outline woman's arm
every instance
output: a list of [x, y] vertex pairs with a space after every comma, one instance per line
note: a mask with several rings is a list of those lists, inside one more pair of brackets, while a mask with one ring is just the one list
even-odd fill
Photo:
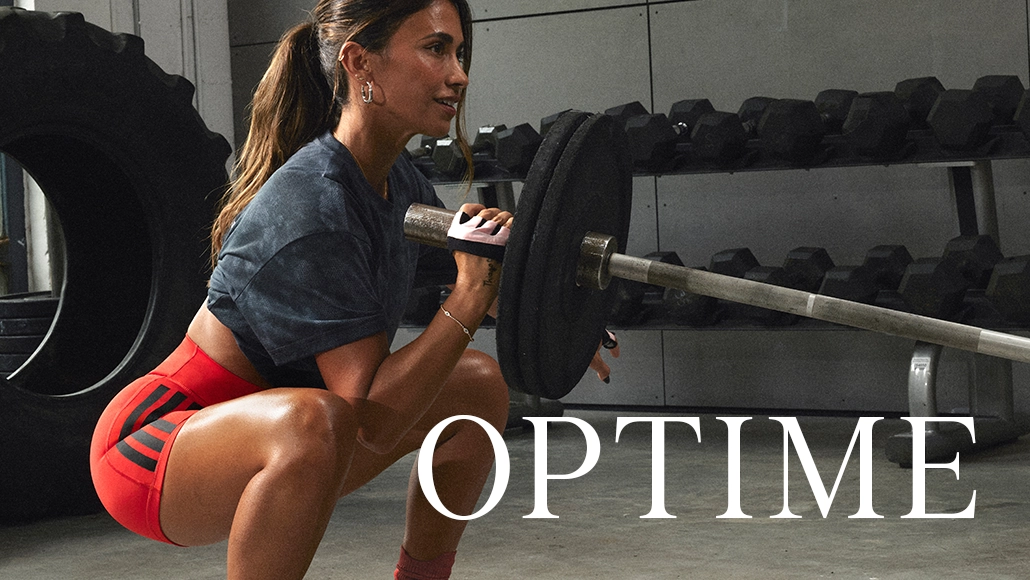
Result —
[[[459, 274], [454, 289], [443, 306], [456, 321], [439, 311], [421, 335], [397, 352], [390, 353], [385, 332], [330, 350], [315, 357], [327, 388], [349, 401], [359, 411], [359, 440], [373, 451], [384, 453], [393, 448], [431, 405], [470, 341], [461, 326], [474, 333], [497, 297], [501, 268], [497, 262], [462, 252], [454, 252]], [[465, 212], [474, 209], [481, 216], [503, 223], [510, 223], [510, 214], [496, 210], [477, 209], [483, 206], [465, 206]]]

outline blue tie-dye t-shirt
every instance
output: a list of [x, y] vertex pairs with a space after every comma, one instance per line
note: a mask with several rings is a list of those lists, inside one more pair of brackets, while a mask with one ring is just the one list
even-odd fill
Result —
[[392, 341], [419, 270], [430, 273], [425, 282], [438, 284], [454, 281], [454, 261], [447, 252], [405, 240], [402, 220], [409, 205], [414, 202], [443, 206], [431, 185], [403, 155], [392, 168], [388, 178], [389, 200], [375, 194], [348, 150], [328, 132], [302, 148], [275, 172], [235, 221], [226, 236], [212, 277], [206, 306], [236, 336], [237, 343], [262, 376], [275, 386], [325, 386], [313, 357], [317, 354], [384, 331]]

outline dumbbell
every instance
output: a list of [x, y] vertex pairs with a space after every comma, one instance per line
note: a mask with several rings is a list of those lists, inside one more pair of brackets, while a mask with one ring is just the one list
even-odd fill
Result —
[[753, 139], [758, 137], [758, 126], [768, 106], [778, 99], [762, 96], [756, 96], [745, 99], [738, 110], [737, 115], [741, 122], [746, 135], [747, 139]]
[[[447, 177], [458, 177], [467, 170], [467, 164], [460, 145], [456, 139], [439, 139], [431, 156], [438, 172]], [[480, 127], [473, 142], [470, 147], [473, 155], [480, 154], [485, 154], [490, 157], [495, 157], [498, 140], [498, 135], [508, 127], [501, 125]]]
[[827, 271], [818, 290], [820, 294], [868, 304], [878, 303], [886, 307], [892, 307], [892, 296], [882, 296], [883, 293], [895, 293], [908, 266], [913, 260], [907, 249], [901, 245], [879, 245], [869, 250], [866, 254], [863, 264], [858, 266], [838, 266]]
[[979, 78], [972, 90], [950, 89], [940, 94], [927, 119], [928, 124], [942, 147], [953, 150], [973, 150], [985, 145], [989, 139], [992, 126], [1013, 123], [1016, 110], [1025, 92], [1018, 77], [993, 75]]
[[634, 165], [646, 171], [660, 171], [670, 168], [678, 157], [688, 155], [702, 161], [725, 165], [739, 158], [746, 148], [746, 137], [740, 121], [735, 114], [712, 111], [701, 114], [699, 118], [693, 119], [693, 127], [684, 123], [675, 124], [665, 114], [639, 115], [626, 120], [625, 126], [630, 152]]
[[989, 75], [981, 77], [974, 83], [973, 91], [981, 94], [987, 99], [988, 105], [993, 113], [995, 125], [1007, 125], [1012, 123], [1017, 109], [1025, 92], [1025, 88], [1017, 75]]
[[857, 155], [883, 160], [895, 158], [904, 148], [911, 123], [909, 112], [894, 92], [873, 92], [855, 95], [842, 127], [842, 137]]
[[994, 267], [1002, 258], [1002, 254], [991, 236], [959, 236], [949, 241], [941, 258], [928, 258], [918, 259], [909, 265], [897, 290], [912, 312], [941, 319], [954, 318], [961, 312], [965, 293], [971, 289], [983, 289], [987, 286]]
[[[663, 300], [664, 288], [650, 284], [620, 279], [616, 289], [612, 308], [607, 319], [613, 324], [625, 327], [638, 325], [660, 312]], [[646, 259], [679, 266], [684, 266], [676, 252], [671, 251], [658, 251], [644, 255]]]
[[636, 102], [611, 109], [607, 113], [623, 120], [623, 125], [630, 138], [630, 145], [635, 164], [646, 171], [659, 171], [667, 168], [679, 155], [688, 155], [698, 160], [722, 166], [728, 165], [739, 159], [745, 152], [748, 139], [756, 130], [760, 115], [774, 99], [754, 97], [745, 101], [740, 110], [749, 116], [746, 122], [738, 114], [716, 111], [708, 99], [690, 99], [678, 101], [672, 105], [668, 116], [642, 114], [643, 107]]
[[[662, 299], [662, 313], [665, 318], [678, 325], [693, 327], [701, 327], [710, 326], [716, 323], [721, 315], [717, 299], [707, 296], [697, 294], [676, 288], [665, 288]], [[695, 267], [696, 270], [707, 271], [707, 267]]]
[[705, 114], [715, 112], [715, 109], [708, 99], [686, 99], [675, 102], [671, 105], [668, 117], [669, 121], [679, 128], [681, 133], [689, 136], [697, 124], [699, 119]]
[[938, 98], [946, 89], [936, 77], [919, 77], [904, 80], [898, 83], [895, 88], [895, 94], [902, 103], [909, 115], [912, 129], [928, 129], [927, 118]]
[[[803, 287], [818, 287], [823, 273], [834, 265], [825, 249], [819, 248], [803, 247], [790, 251], [782, 267], [762, 266], [748, 248], [738, 248], [722, 251], [713, 256], [709, 265], [709, 270], [722, 274], [799, 290]], [[799, 319], [796, 315], [728, 302], [721, 305], [727, 317], [746, 319], [765, 326], [783, 326], [793, 324]]]
[[419, 144], [414, 150], [408, 150], [409, 155], [412, 160], [421, 159], [431, 159], [438, 138], [422, 135]]
[[539, 130], [539, 135], [542, 137], [546, 136], [552, 125], [564, 114], [570, 111], [572, 109], [566, 109], [566, 110], [541, 118]]
[[[816, 292], [820, 286], [825, 273], [834, 267], [833, 261], [824, 247], [797, 247], [788, 253], [781, 267], [760, 266], [747, 272], [743, 278], [812, 293]], [[782, 326], [794, 324], [799, 320], [797, 316], [771, 310], [752, 307], [748, 307], [745, 316], [765, 326]]]
[[638, 101], [634, 101], [606, 109], [604, 114], [617, 120], [620, 126], [625, 127], [627, 121], [634, 117], [645, 115], [651, 113]]
[[854, 100], [859, 95], [857, 91], [841, 89], [828, 89], [820, 92], [816, 97], [814, 102], [819, 113], [822, 118], [827, 134], [840, 134], [850, 111]]
[[[505, 125], [489, 126], [480, 128], [471, 146], [472, 155], [495, 159], [498, 164], [506, 170], [513, 173], [525, 173], [530, 165], [542, 139], [535, 129], [529, 123], [524, 123], [508, 129]], [[439, 173], [449, 177], [458, 177], [466, 171], [466, 162], [459, 145], [455, 139], [445, 139], [437, 142], [432, 157]]]
[[422, 136], [418, 146], [412, 150], [405, 150], [405, 153], [416, 167], [421, 172], [429, 178], [433, 177], [434, 168], [432, 159], [432, 155], [438, 140], [436, 137]]
[[1007, 322], [1023, 326], [1030, 325], [1030, 254], [1016, 257], [1003, 259], [996, 264], [993, 270], [991, 278], [985, 292], [985, 298]]
[[529, 123], [523, 123], [500, 132], [497, 136], [497, 141], [495, 153], [495, 157], [499, 165], [510, 172], [522, 175], [528, 171], [534, 157], [542, 142], [542, 136]]
[[820, 145], [826, 133], [822, 117], [813, 101], [794, 99], [779, 99], [767, 104], [756, 129], [763, 149], [772, 156], [794, 164], [802, 164], [813, 161], [822, 150]]
[[782, 268], [788, 277], [789, 287], [812, 293], [818, 292], [825, 274], [836, 266], [825, 248], [804, 246], [793, 249], [786, 256]]

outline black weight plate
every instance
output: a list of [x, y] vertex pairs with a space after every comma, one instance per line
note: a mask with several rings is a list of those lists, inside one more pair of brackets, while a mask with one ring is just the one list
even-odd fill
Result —
[[619, 239], [619, 251], [624, 252], [628, 234], [632, 199], [632, 167], [625, 134], [610, 116], [595, 114], [577, 128], [551, 175], [535, 227], [526, 263], [526, 273], [522, 287], [518, 334], [521, 369], [525, 386], [535, 394], [552, 399], [564, 397], [583, 377], [603, 335], [607, 313], [611, 310], [614, 285], [604, 292], [577, 286], [576, 275], [581, 243], [587, 232], [610, 234]]
[[502, 372], [508, 386], [517, 391], [532, 394], [532, 387], [526, 384], [521, 375], [518, 325], [526, 266], [539, 212], [553, 172], [575, 131], [590, 115], [583, 112], [569, 111], [562, 114], [545, 136], [534, 158], [518, 202], [511, 235], [507, 244], [502, 272], [496, 332], [497, 355]]

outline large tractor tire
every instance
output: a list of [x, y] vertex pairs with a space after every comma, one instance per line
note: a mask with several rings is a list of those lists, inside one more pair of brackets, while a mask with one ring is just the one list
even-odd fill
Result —
[[168, 75], [144, 55], [143, 41], [135, 36], [108, 33], [74, 13], [52, 14], [0, 7], [0, 150], [15, 159], [40, 185], [59, 218], [65, 241], [64, 280], [58, 310], [43, 342], [22, 367], [0, 383], [0, 522], [26, 521], [45, 517], [95, 512], [101, 509], [89, 476], [88, 451], [93, 428], [104, 407], [120, 389], [155, 366], [181, 342], [190, 319], [203, 301], [207, 276], [207, 229], [227, 180], [225, 165], [231, 151], [226, 139], [209, 131], [193, 106], [194, 87], [184, 78]]

